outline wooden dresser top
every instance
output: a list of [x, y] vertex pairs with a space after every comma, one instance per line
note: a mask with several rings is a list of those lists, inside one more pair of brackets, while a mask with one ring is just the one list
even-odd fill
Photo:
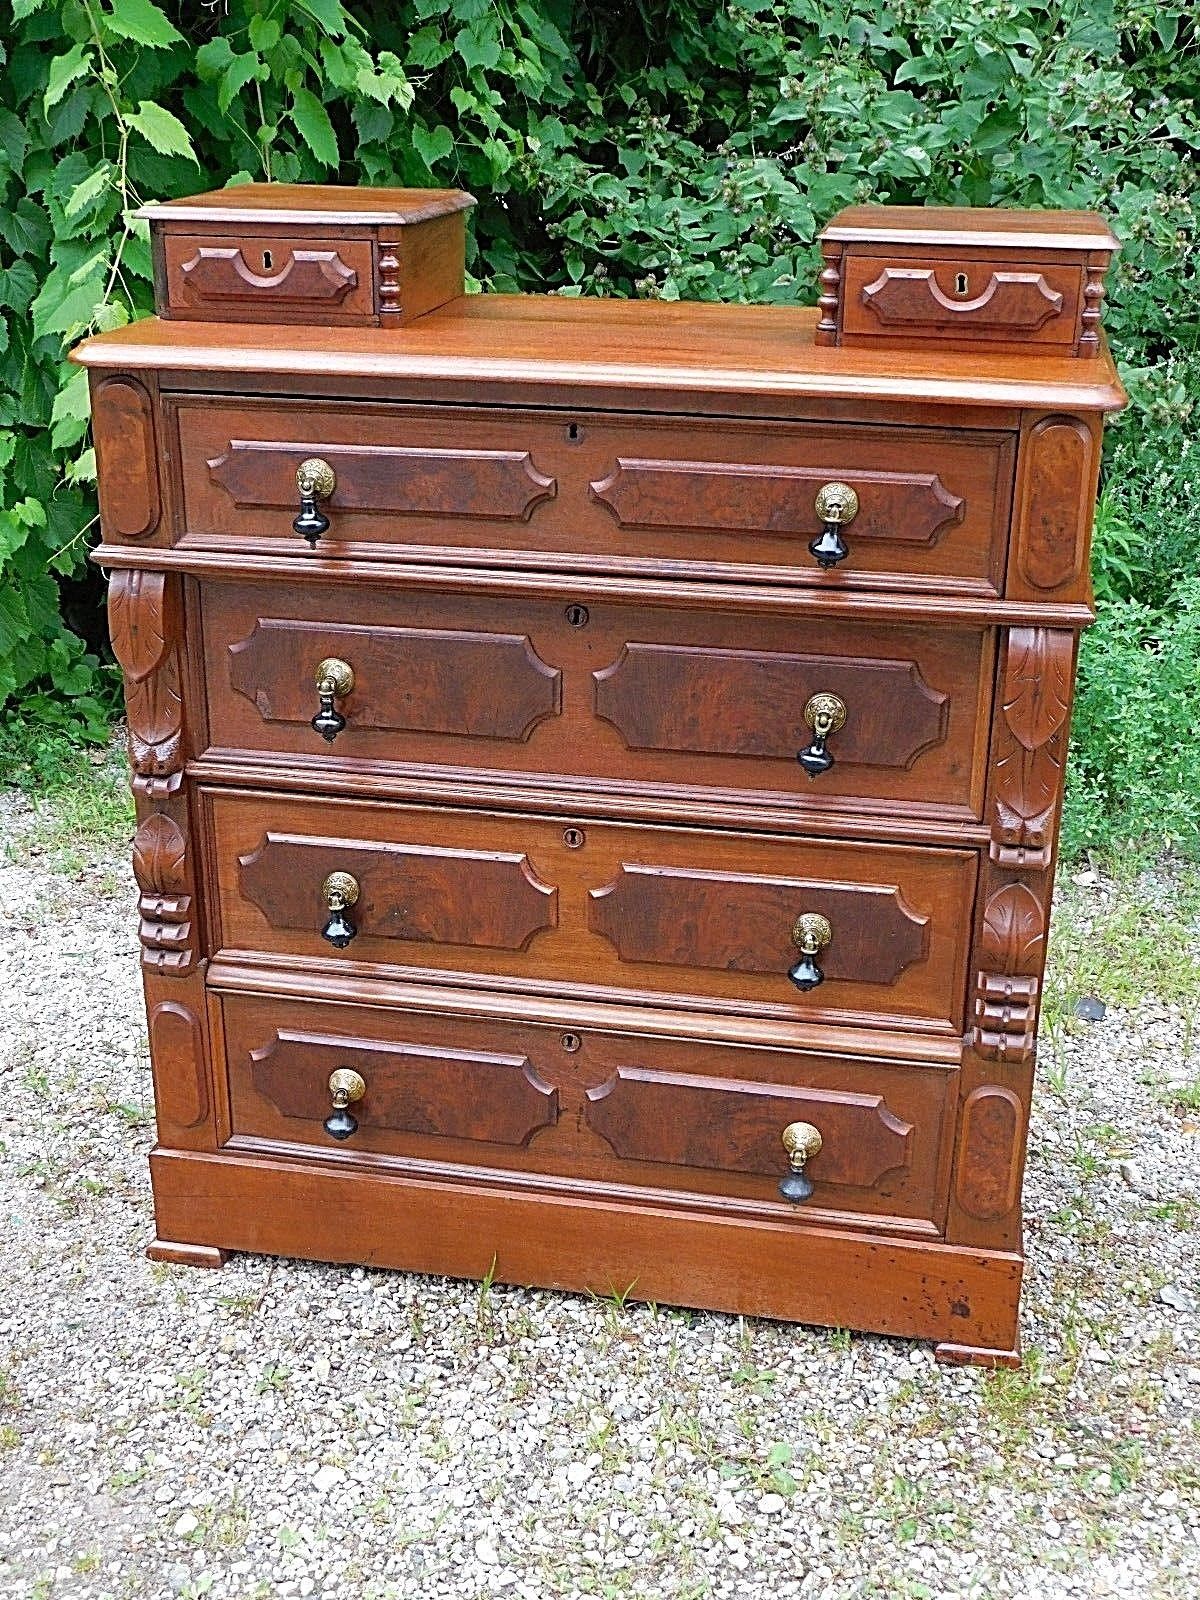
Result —
[[787, 399], [809, 397], [1106, 411], [1121, 408], [1126, 398], [1107, 348], [1089, 362], [1058, 353], [969, 351], [821, 348], [814, 343], [817, 309], [511, 295], [463, 296], [401, 328], [283, 326], [148, 319], [85, 341], [71, 356], [88, 367], [212, 373], [304, 378], [361, 378], [404, 381], [468, 380], [482, 385], [519, 383], [536, 389], [542, 404], [581, 390], [607, 391], [603, 404], [613, 404], [615, 390], [702, 392]]

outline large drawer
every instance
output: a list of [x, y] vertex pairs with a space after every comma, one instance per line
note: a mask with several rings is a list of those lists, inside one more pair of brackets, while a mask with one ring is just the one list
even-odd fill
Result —
[[[321, 508], [330, 525], [318, 548], [322, 554], [398, 557], [511, 563], [522, 552], [565, 568], [639, 570], [664, 574], [773, 577], [836, 587], [863, 582], [991, 594], [1002, 586], [1013, 467], [1013, 440], [1007, 433], [790, 422], [740, 422], [497, 410], [243, 400], [236, 404], [197, 398], [176, 401], [186, 542], [307, 555], [291, 525], [299, 507], [295, 473], [305, 459], [321, 458], [334, 470], [335, 486]], [[821, 571], [807, 546], [822, 530], [816, 494], [833, 482], [848, 485], [858, 497], [858, 513], [843, 529], [850, 555], [831, 571]]]
[[[781, 617], [573, 602], [568, 588], [560, 599], [500, 600], [486, 596], [379, 593], [366, 587], [205, 584], [202, 607], [210, 754], [271, 753], [291, 772], [301, 763], [329, 777], [374, 763], [599, 781], [615, 791], [652, 787], [769, 798], [775, 805], [824, 808], [850, 801], [881, 809], [968, 818], [981, 816], [994, 640], [990, 630], [950, 625], [930, 629], [830, 620], [818, 626]], [[350, 666], [354, 685], [333, 707], [346, 726], [328, 741], [311, 725], [319, 708], [317, 667], [331, 657]], [[810, 778], [797, 760], [816, 738], [805, 711], [820, 695], [838, 697], [846, 720], [824, 743], [834, 765]]]
[[[570, 1179], [574, 1183], [741, 1198], [806, 1222], [831, 1211], [940, 1223], [956, 1071], [779, 1047], [749, 1047], [556, 1027], [523, 1021], [316, 1004], [229, 993], [221, 998], [228, 1089], [228, 1142], [237, 1147], [298, 1147], [343, 1163], [388, 1159], [466, 1169], [475, 1181], [484, 1169]], [[824, 1143], [806, 1167], [815, 1192], [799, 1209], [780, 1199], [777, 1186], [787, 1169], [782, 1130], [796, 1120], [816, 1126]], [[335, 1139], [323, 1127], [333, 1108], [329, 1079], [340, 1068], [359, 1073], [366, 1091], [346, 1107], [357, 1127]]]
[[[778, 1015], [899, 1023], [960, 1034], [977, 857], [972, 851], [842, 843], [588, 821], [564, 827], [561, 820], [345, 801], [314, 800], [215, 789], [207, 790], [216, 868], [215, 941], [222, 950], [307, 959], [318, 973], [332, 962], [366, 964], [395, 977], [431, 970], [496, 987], [605, 996], [671, 996], [674, 1003]], [[798, 918], [810, 913], [829, 923], [829, 940], [813, 955], [824, 981], [803, 993], [787, 975], [803, 954], [794, 937]], [[355, 901], [330, 913], [324, 886], [333, 872], [353, 878]], [[329, 941], [345, 920], [355, 932], [342, 949]]]

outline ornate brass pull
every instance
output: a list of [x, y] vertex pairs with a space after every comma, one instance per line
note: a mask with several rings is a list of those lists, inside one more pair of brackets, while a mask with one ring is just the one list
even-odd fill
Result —
[[830, 693], [818, 693], [810, 698], [803, 709], [804, 720], [814, 733], [813, 741], [797, 754], [797, 760], [812, 780], [834, 766], [834, 758], [826, 746], [827, 738], [845, 724], [847, 712], [845, 704], [838, 696]]
[[348, 1109], [349, 1105], [362, 1099], [366, 1091], [366, 1084], [360, 1073], [348, 1068], [338, 1068], [331, 1073], [327, 1084], [332, 1096], [332, 1111], [323, 1124], [325, 1130], [331, 1137], [344, 1141], [357, 1131], [359, 1121]]
[[822, 569], [830, 569], [849, 556], [851, 550], [839, 531], [853, 520], [859, 511], [859, 500], [856, 491], [846, 483], [833, 482], [823, 486], [816, 494], [814, 505], [822, 524], [822, 531], [807, 547]]
[[353, 906], [359, 898], [360, 886], [352, 874], [342, 871], [334, 871], [327, 876], [322, 887], [322, 893], [329, 916], [322, 930], [322, 936], [336, 948], [345, 949], [356, 936], [358, 930], [345, 914], [348, 908]]
[[317, 666], [315, 678], [320, 704], [318, 712], [311, 720], [311, 726], [327, 742], [331, 743], [346, 726], [346, 719], [335, 707], [335, 700], [344, 699], [352, 692], [355, 684], [355, 675], [349, 664], [338, 658], [327, 658]]
[[302, 462], [296, 473], [296, 483], [300, 498], [300, 509], [292, 524], [294, 531], [306, 539], [314, 552], [318, 540], [330, 527], [329, 519], [320, 511], [317, 504], [318, 500], [328, 500], [336, 488], [336, 475], [329, 463], [320, 458], [309, 458]]
[[779, 1192], [786, 1199], [797, 1205], [810, 1198], [814, 1191], [814, 1186], [804, 1169], [808, 1161], [820, 1152], [823, 1142], [821, 1132], [811, 1123], [801, 1121], [787, 1125], [780, 1136], [788, 1157], [789, 1169], [779, 1184]]
[[801, 958], [789, 969], [788, 978], [803, 992], [809, 992], [823, 982], [825, 975], [815, 959], [818, 952], [830, 943], [832, 936], [831, 925], [825, 917], [817, 913], [809, 912], [798, 916], [792, 931], [792, 942], [801, 950]]

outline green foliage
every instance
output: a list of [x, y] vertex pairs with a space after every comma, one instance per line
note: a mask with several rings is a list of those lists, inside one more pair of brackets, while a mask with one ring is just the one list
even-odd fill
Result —
[[[470, 268], [482, 288], [778, 301], [815, 298], [816, 232], [838, 207], [857, 200], [1098, 207], [1125, 241], [1111, 279], [1107, 325], [1128, 369], [1136, 405], [1114, 436], [1098, 532], [1098, 591], [1105, 602], [1137, 601], [1144, 626], [1171, 634], [1173, 591], [1200, 555], [1189, 442], [1200, 384], [1195, 153], [1200, 141], [1200, 56], [1194, 0], [741, 0], [741, 5], [658, 0], [397, 0], [389, 5], [323, 0], [230, 0], [197, 8], [172, 0], [0, 0], [0, 634], [0, 703], [19, 699], [26, 725], [51, 719], [94, 737], [102, 731], [115, 679], [100, 663], [101, 630], [73, 611], [91, 646], [62, 617], [60, 583], [82, 575], [96, 522], [84, 376], [63, 358], [81, 334], [120, 326], [152, 305], [148, 235], [133, 214], [140, 202], [248, 179], [463, 185], [477, 194]], [[1095, 761], [1073, 789], [1074, 816], [1090, 795], [1110, 832], [1132, 825], [1120, 792], [1095, 787]], [[1085, 700], [1104, 659], [1099, 643], [1084, 654]]]

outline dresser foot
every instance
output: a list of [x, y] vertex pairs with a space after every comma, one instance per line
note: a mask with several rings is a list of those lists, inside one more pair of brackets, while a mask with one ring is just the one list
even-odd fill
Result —
[[146, 1254], [149, 1260], [205, 1268], [218, 1269], [224, 1266], [230, 1252], [217, 1247], [167, 1241], [155, 1238], [146, 1248]]
[[1011, 1350], [997, 1349], [944, 1342], [934, 1345], [934, 1360], [943, 1365], [974, 1366], [989, 1369], [1005, 1368], [1014, 1369], [1021, 1365], [1021, 1353], [1019, 1345]]

